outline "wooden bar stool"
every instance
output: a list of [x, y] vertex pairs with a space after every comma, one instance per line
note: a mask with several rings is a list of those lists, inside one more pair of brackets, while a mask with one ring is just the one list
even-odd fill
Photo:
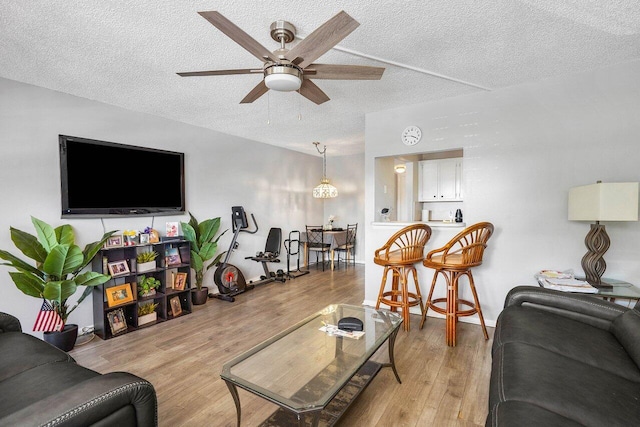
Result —
[[[431, 235], [431, 228], [425, 224], [414, 224], [400, 230], [391, 237], [384, 246], [375, 251], [374, 262], [384, 267], [384, 270], [377, 302], [376, 309], [382, 304], [388, 305], [394, 311], [401, 307], [403, 319], [403, 327], [406, 332], [410, 329], [410, 323], [409, 310], [411, 306], [419, 305], [424, 317], [424, 310], [415, 265], [423, 260], [424, 254], [424, 248]], [[412, 273], [416, 292], [408, 292], [408, 277]], [[385, 291], [387, 277], [389, 272], [392, 272], [392, 279], [391, 290]]]
[[[448, 346], [456, 346], [456, 329], [458, 317], [467, 316], [478, 314], [485, 338], [489, 339], [487, 333], [471, 270], [471, 268], [482, 264], [484, 250], [487, 242], [494, 230], [494, 226], [488, 222], [481, 222], [466, 228], [447, 243], [444, 247], [430, 251], [423, 261], [423, 266], [435, 269], [431, 287], [422, 315], [421, 326], [423, 326], [429, 308], [446, 316], [446, 342]], [[458, 286], [459, 278], [464, 275], [468, 277], [471, 290], [473, 294], [474, 303], [458, 298]], [[432, 299], [437, 278], [440, 273], [444, 275], [447, 287], [447, 297]], [[460, 304], [471, 308], [464, 310], [460, 310]], [[444, 302], [446, 307], [435, 305]]]

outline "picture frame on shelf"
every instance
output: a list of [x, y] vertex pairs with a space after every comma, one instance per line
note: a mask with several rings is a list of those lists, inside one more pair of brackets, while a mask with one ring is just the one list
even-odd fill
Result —
[[107, 240], [104, 245], [105, 250], [106, 249], [111, 248], [123, 247], [124, 245], [123, 235], [111, 235]]
[[114, 277], [119, 276], [125, 275], [130, 273], [130, 269], [126, 260], [121, 260], [109, 263], [108, 264], [108, 270], [110, 275]]
[[168, 289], [172, 289], [174, 285], [176, 276], [177, 272], [178, 274], [178, 269], [174, 267], [175, 268], [167, 268], [165, 271], [165, 278], [166, 288]]
[[141, 233], [139, 236], [139, 244], [142, 245], [148, 244], [151, 242], [149, 241], [150, 237], [149, 234], [145, 233]]
[[165, 262], [167, 266], [172, 266], [179, 265], [181, 264], [181, 260], [178, 248], [176, 247], [167, 247], [165, 253]]
[[111, 331], [112, 335], [117, 335], [126, 331], [127, 329], [127, 325], [124, 310], [121, 308], [118, 309], [114, 310], [107, 313], [107, 316]]
[[130, 283], [124, 283], [126, 284], [110, 287], [105, 289], [107, 299], [107, 303], [108, 307], [111, 307], [127, 303], [133, 301], [133, 295]]
[[166, 225], [166, 237], [178, 237], [179, 231], [179, 223], [177, 222], [167, 222]]
[[174, 296], [176, 297], [171, 298], [169, 302], [171, 310], [172, 316], [176, 317], [182, 314], [182, 308], [180, 303], [180, 299], [178, 296]]
[[183, 272], [180, 272], [176, 273], [174, 278], [173, 287], [176, 290], [184, 290], [186, 286], [187, 275], [188, 274]]
[[181, 262], [186, 263], [187, 263], [190, 258], [190, 245], [181, 245], [178, 247], [181, 260]]
[[159, 243], [160, 241], [160, 239], [158, 231], [154, 229], [151, 229], [149, 232], [149, 243]]

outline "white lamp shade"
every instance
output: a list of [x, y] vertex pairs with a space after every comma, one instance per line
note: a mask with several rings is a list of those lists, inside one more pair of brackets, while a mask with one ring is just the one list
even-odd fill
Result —
[[569, 191], [568, 206], [568, 219], [578, 221], [638, 221], [638, 205], [639, 183], [635, 182], [626, 182], [624, 183], [599, 183], [571, 188]]
[[314, 198], [320, 198], [324, 199], [329, 198], [333, 198], [338, 196], [338, 190], [334, 186], [330, 184], [326, 178], [322, 180], [320, 184], [314, 188], [312, 193]]
[[264, 81], [265, 85], [270, 89], [278, 91], [296, 91], [301, 87], [302, 81], [301, 79], [294, 75], [288, 74], [270, 74], [264, 77]]

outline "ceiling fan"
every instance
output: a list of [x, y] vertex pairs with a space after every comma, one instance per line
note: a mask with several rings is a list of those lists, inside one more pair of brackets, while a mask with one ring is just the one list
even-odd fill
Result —
[[330, 99], [311, 79], [356, 80], [380, 80], [385, 69], [381, 67], [346, 65], [318, 64], [313, 62], [333, 47], [359, 26], [359, 23], [343, 11], [328, 20], [291, 49], [284, 47], [295, 39], [296, 29], [291, 23], [281, 20], [273, 22], [270, 27], [271, 37], [280, 44], [280, 48], [271, 52], [217, 11], [197, 12], [234, 41], [263, 62], [262, 68], [183, 72], [177, 74], [184, 77], [263, 73], [264, 79], [243, 98], [240, 103], [251, 103], [271, 89], [278, 91], [297, 91], [303, 96], [319, 105]]

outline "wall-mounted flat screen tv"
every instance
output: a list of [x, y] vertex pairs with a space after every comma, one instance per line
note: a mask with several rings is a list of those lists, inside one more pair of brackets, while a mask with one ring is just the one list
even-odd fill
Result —
[[185, 212], [184, 153], [70, 136], [60, 135], [59, 140], [61, 187], [62, 217], [82, 217], [179, 215]]

